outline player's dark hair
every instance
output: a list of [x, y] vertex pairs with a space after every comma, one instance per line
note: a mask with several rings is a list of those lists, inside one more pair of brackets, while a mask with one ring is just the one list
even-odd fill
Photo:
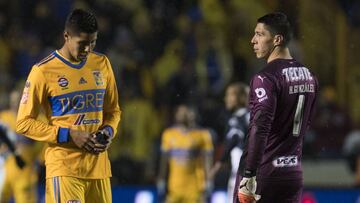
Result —
[[235, 87], [237, 92], [238, 96], [245, 95], [247, 95], [249, 92], [249, 86], [244, 83], [240, 82], [235, 82], [233, 83], [232, 83], [228, 86], [232, 86]]
[[271, 34], [276, 35], [282, 35], [284, 40], [283, 39], [283, 43], [279, 46], [284, 46], [288, 44], [292, 37], [292, 33], [291, 26], [286, 15], [283, 13], [279, 12], [275, 12], [273, 13], [267, 14], [261, 17], [257, 20], [258, 23], [262, 23], [266, 25]]
[[228, 87], [234, 87], [236, 91], [237, 97], [240, 104], [238, 105], [245, 106], [247, 102], [248, 101], [244, 101], [243, 102], [244, 98], [248, 98], [249, 92], [249, 86], [247, 84], [240, 82], [233, 82], [235, 83], [231, 83]]
[[89, 33], [89, 34], [97, 32], [98, 28], [97, 20], [96, 19], [95, 15], [91, 13], [81, 9], [74, 9], [68, 16], [65, 25], [65, 31], [69, 32], [71, 34], [78, 34], [82, 32], [85, 33]]

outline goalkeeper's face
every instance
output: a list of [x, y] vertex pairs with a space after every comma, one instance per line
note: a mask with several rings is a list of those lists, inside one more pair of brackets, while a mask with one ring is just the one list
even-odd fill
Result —
[[88, 55], [94, 48], [96, 44], [97, 36], [97, 32], [93, 33], [86, 33], [82, 32], [77, 34], [73, 34], [65, 33], [65, 39], [68, 50], [72, 58], [72, 60], [80, 62], [86, 60], [86, 59]]

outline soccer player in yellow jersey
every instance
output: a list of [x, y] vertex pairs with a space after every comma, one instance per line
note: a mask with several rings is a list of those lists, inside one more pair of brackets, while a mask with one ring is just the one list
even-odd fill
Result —
[[209, 130], [199, 128], [195, 126], [195, 114], [193, 109], [186, 105], [180, 105], [177, 109], [175, 115], [175, 125], [167, 129], [163, 132], [161, 148], [162, 154], [160, 164], [160, 170], [158, 182], [158, 189], [160, 193], [165, 191], [165, 179], [167, 168], [167, 164], [169, 164], [167, 185], [168, 193], [166, 196], [166, 203], [200, 203], [205, 202], [205, 193], [210, 181], [208, 178], [208, 173], [211, 165], [213, 146], [211, 136]]
[[[120, 109], [118, 103], [118, 93], [111, 65], [106, 56], [92, 51], [97, 39], [97, 20], [93, 14], [80, 9], [76, 9], [68, 15], [65, 25], [64, 36], [65, 41], [62, 48], [55, 51], [47, 57], [32, 67], [25, 86], [19, 108], [16, 129], [18, 133], [39, 141], [44, 141], [48, 143], [45, 153], [46, 177], [46, 202], [67, 203], [83, 203], [88, 202], [107, 203], [112, 201], [110, 184], [111, 170], [107, 151], [112, 139], [115, 135], [120, 118]], [[36, 119], [40, 108], [43, 108], [49, 121], [48, 125]]]
[[[23, 136], [14, 134], [14, 142], [16, 149], [16, 154], [20, 155], [24, 159], [25, 163], [24, 167], [19, 166], [19, 163], [16, 157], [12, 154], [6, 158], [5, 165], [5, 177], [2, 189], [0, 192], [0, 203], [4, 203], [8, 202], [13, 195], [15, 202], [23, 202], [34, 203], [38, 202], [37, 195], [37, 173], [36, 160], [39, 153], [40, 153], [41, 147], [40, 145], [36, 144], [30, 139]], [[11, 132], [15, 132], [17, 111], [18, 111], [18, 105], [20, 101], [21, 93], [18, 89], [14, 89], [10, 94], [10, 108], [1, 112], [0, 113], [0, 122], [4, 123], [8, 127]]]

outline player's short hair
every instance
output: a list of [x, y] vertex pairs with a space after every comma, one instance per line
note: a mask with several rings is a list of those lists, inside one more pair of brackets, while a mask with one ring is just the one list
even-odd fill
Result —
[[87, 11], [80, 9], [74, 9], [68, 16], [65, 25], [65, 31], [69, 32], [71, 34], [78, 34], [82, 32], [85, 33], [89, 33], [89, 34], [97, 32], [98, 28], [97, 20], [96, 19], [95, 15]]
[[249, 93], [250, 89], [248, 85], [244, 83], [240, 82], [235, 82], [233, 83], [232, 83], [228, 86], [230, 87], [234, 87], [236, 90], [238, 97], [240, 97], [244, 95], [247, 96]]
[[265, 15], [261, 17], [257, 20], [258, 23], [262, 23], [266, 25], [271, 34], [276, 35], [282, 35], [284, 40], [283, 39], [283, 44], [279, 45], [281, 46], [285, 46], [288, 44], [292, 37], [292, 31], [290, 23], [288, 20], [287, 16], [283, 13], [279, 12], [273, 12], [275, 13], [270, 13]]

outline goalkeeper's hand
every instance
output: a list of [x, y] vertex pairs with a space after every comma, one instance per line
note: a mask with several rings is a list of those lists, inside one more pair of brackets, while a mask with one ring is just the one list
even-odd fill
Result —
[[256, 178], [256, 176], [252, 176], [254, 177], [243, 177], [240, 183], [238, 190], [238, 196], [237, 194], [240, 203], [253, 203], [259, 200], [262, 197], [259, 195], [255, 194], [257, 185]]

